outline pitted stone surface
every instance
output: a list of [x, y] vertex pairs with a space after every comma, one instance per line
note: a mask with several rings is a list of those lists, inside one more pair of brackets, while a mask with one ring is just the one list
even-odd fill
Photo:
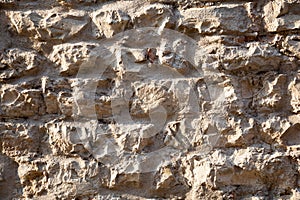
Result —
[[225, 0], [220, 1], [212, 0], [199, 1], [149, 0], [110, 1], [102, 0], [74, 0], [26, 1], [0, 0], [0, 199], [98, 199], [294, 199], [300, 199], [300, 124], [300, 77], [299, 72], [300, 60], [300, 0], [249, 1]]

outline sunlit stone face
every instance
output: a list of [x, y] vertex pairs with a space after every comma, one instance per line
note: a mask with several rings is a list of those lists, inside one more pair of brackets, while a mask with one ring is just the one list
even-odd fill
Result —
[[[161, 32], [155, 28], [146, 28], [129, 31], [115, 36], [107, 40], [103, 40], [98, 48], [93, 49], [92, 56], [83, 63], [77, 74], [78, 83], [73, 93], [76, 103], [74, 108], [75, 112], [75, 123], [83, 124], [77, 128], [77, 143], [85, 145], [98, 161], [110, 167], [122, 174], [155, 172], [161, 168], [184, 158], [186, 154], [194, 152], [203, 155], [208, 154], [219, 141], [217, 123], [222, 124], [224, 110], [219, 110], [212, 115], [207, 112], [206, 107], [212, 107], [215, 111], [220, 107], [225, 98], [222, 81], [218, 80], [219, 73], [211, 73], [215, 70], [208, 67], [202, 67], [201, 61], [206, 59], [205, 50], [199, 48], [196, 41], [178, 32], [165, 29]], [[105, 99], [109, 102], [111, 114], [108, 118], [100, 118], [93, 107], [98, 99]], [[102, 87], [103, 95], [97, 93], [99, 80], [110, 82], [110, 87], [106, 89]], [[139, 44], [131, 43], [136, 39]], [[126, 162], [119, 162], [125, 158]]]

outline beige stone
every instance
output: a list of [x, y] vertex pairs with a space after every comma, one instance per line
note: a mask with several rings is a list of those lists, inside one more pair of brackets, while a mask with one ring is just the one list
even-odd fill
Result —
[[300, 146], [299, 133], [300, 128], [299, 65], [299, 0], [250, 1], [140, 0], [117, 1], [83, 0], [22, 1], [0, 0], [0, 199], [79, 199], [84, 200], [95, 199], [191, 199], [299, 199]]

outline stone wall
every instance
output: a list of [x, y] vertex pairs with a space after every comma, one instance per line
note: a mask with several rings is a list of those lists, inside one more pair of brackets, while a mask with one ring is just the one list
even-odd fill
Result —
[[259, 0], [255, 1], [233, 0], [179, 0], [130, 0], [124, 1], [70, 0], [51, 0], [47, 1], [27, 0], [0, 0], [0, 199], [181, 199], [300, 199], [299, 159], [300, 151], [300, 76], [299, 72], [300, 44], [300, 0]]

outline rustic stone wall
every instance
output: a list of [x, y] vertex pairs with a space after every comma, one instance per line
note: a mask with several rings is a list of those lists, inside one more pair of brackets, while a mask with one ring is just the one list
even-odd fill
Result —
[[259, 0], [255, 1], [233, 0], [192, 0], [130, 0], [126, 1], [60, 0], [39, 1], [35, 0], [0, 0], [0, 199], [218, 199], [300, 199], [299, 159], [300, 147], [300, 76], [299, 71], [300, 45], [300, 0]]

